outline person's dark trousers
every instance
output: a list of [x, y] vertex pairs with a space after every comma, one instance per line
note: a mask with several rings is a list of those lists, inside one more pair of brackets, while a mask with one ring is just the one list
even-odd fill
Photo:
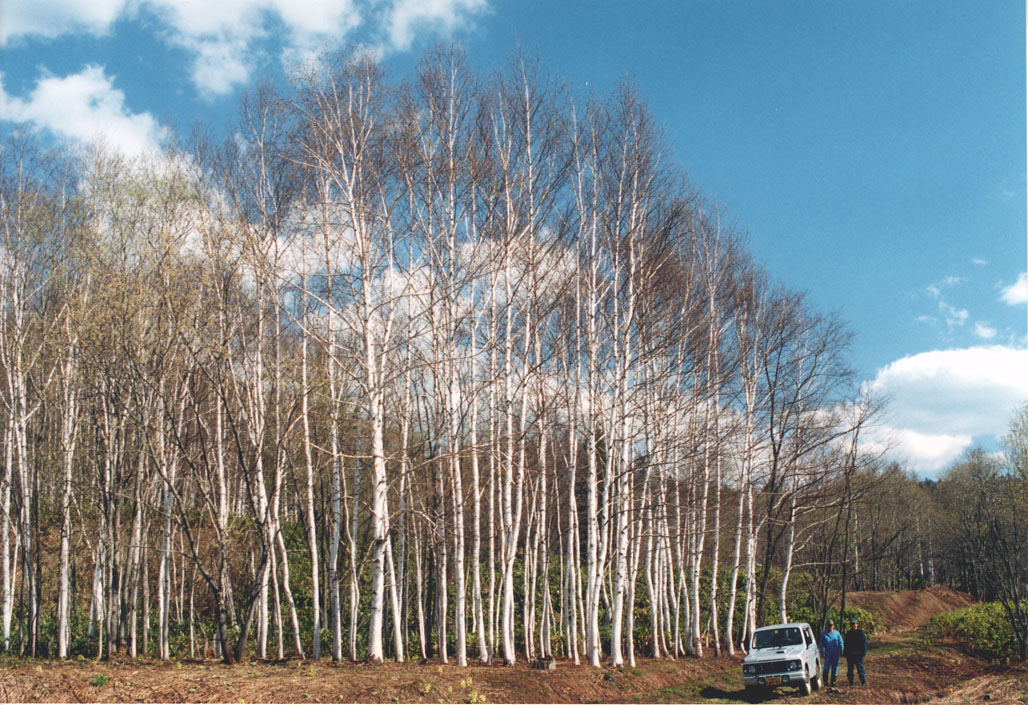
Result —
[[866, 685], [866, 676], [863, 662], [863, 659], [858, 660], [847, 660], [847, 676], [849, 685], [854, 685], [854, 668], [856, 669], [861, 685]]
[[823, 684], [831, 686], [835, 684], [838, 669], [839, 661], [838, 654], [833, 657], [825, 657]]

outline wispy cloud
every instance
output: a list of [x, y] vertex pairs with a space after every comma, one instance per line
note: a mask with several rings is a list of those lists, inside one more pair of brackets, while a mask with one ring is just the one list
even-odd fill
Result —
[[995, 328], [986, 323], [980, 321], [975, 323], [974, 333], [979, 338], [983, 340], [991, 340], [997, 336], [998, 332]]
[[1002, 288], [1001, 299], [1006, 303], [1010, 305], [1016, 305], [1028, 302], [1028, 273], [1021, 273], [1016, 282]]
[[10, 40], [31, 37], [52, 38], [67, 34], [78, 33], [101, 35], [108, 33], [115, 21], [129, 11], [129, 0], [35, 0], [30, 2], [4, 1], [0, 15], [0, 46], [5, 46]]
[[984, 267], [988, 265], [988, 261], [987, 260], [975, 257], [970, 260], [970, 263], [976, 266], [980, 267]]
[[274, 52], [284, 62], [307, 58], [317, 50], [339, 46], [351, 40], [358, 28], [379, 51], [409, 50], [416, 37], [448, 36], [472, 23], [475, 17], [489, 9], [486, 0], [39, 0], [31, 2], [6, 2], [0, 27], [0, 47], [13, 40], [27, 40], [35, 37], [48, 38], [80, 33], [100, 35], [110, 32], [118, 21], [144, 15], [157, 27], [157, 35], [169, 44], [186, 50], [190, 57], [192, 82], [207, 97], [221, 96], [248, 82], [255, 60], [263, 51]]
[[[932, 299], [936, 300], [939, 312], [940, 312], [950, 334], [956, 329], [965, 325], [970, 318], [970, 312], [966, 309], [951, 305], [946, 299], [945, 292], [962, 284], [966, 281], [963, 277], [955, 276], [948, 276], [938, 281], [930, 284], [924, 289], [924, 293]], [[923, 316], [918, 320], [934, 320]]]
[[939, 310], [942, 313], [948, 328], [951, 332], [955, 329], [964, 325], [970, 317], [970, 313], [967, 309], [957, 308], [948, 304], [944, 301], [939, 301]]
[[0, 120], [25, 124], [36, 130], [45, 130], [56, 136], [79, 144], [100, 141], [106, 146], [122, 154], [134, 156], [158, 150], [168, 133], [149, 112], [133, 113], [126, 107], [123, 92], [116, 88], [101, 66], [88, 66], [78, 73], [62, 77], [46, 76], [38, 80], [30, 94], [24, 98], [7, 95], [0, 76]]
[[948, 276], [938, 281], [932, 283], [925, 287], [924, 292], [930, 297], [938, 300], [942, 298], [944, 291], [965, 282], [962, 277], [954, 276]]

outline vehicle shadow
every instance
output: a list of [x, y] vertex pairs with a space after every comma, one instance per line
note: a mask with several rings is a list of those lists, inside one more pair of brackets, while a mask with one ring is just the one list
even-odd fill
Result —
[[734, 702], [755, 703], [760, 703], [774, 699], [773, 693], [766, 691], [749, 691], [745, 689], [727, 690], [711, 686], [700, 689], [699, 693], [704, 700], [725, 700]]
[[704, 700], [725, 700], [733, 702], [755, 703], [794, 702], [791, 696], [795, 695], [795, 691], [778, 688], [750, 690], [742, 689], [730, 690], [709, 686], [698, 691]]

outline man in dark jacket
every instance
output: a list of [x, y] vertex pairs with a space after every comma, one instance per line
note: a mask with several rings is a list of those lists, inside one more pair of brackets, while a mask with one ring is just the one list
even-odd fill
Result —
[[850, 686], [854, 684], [854, 668], [858, 673], [861, 685], [867, 685], [863, 661], [868, 649], [868, 641], [864, 632], [860, 629], [856, 618], [850, 618], [850, 629], [844, 637], [844, 655], [847, 660], [847, 677]]

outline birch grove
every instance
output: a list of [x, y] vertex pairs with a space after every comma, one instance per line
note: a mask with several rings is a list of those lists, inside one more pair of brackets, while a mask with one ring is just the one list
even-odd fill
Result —
[[[627, 83], [605, 97], [582, 98], [525, 56], [492, 75], [477, 74], [457, 47], [441, 47], [400, 80], [360, 51], [326, 58], [297, 73], [289, 86], [248, 96], [227, 141], [199, 140], [194, 151], [127, 161], [97, 151], [57, 157], [13, 140], [4, 145], [0, 186], [0, 356], [3, 448], [0, 487], [2, 649], [28, 655], [265, 658], [514, 662], [557, 657], [590, 664], [632, 665], [638, 655], [674, 658], [737, 650], [757, 625], [790, 617], [795, 592], [822, 568], [814, 550], [831, 508], [846, 508], [846, 528], [862, 522], [852, 483], [879, 470], [856, 441], [874, 403], [859, 395], [845, 361], [847, 338], [843, 326], [771, 280], [748, 256], [743, 239], [682, 175], [642, 97]], [[832, 549], [826, 556], [846, 564], [851, 554]]]

